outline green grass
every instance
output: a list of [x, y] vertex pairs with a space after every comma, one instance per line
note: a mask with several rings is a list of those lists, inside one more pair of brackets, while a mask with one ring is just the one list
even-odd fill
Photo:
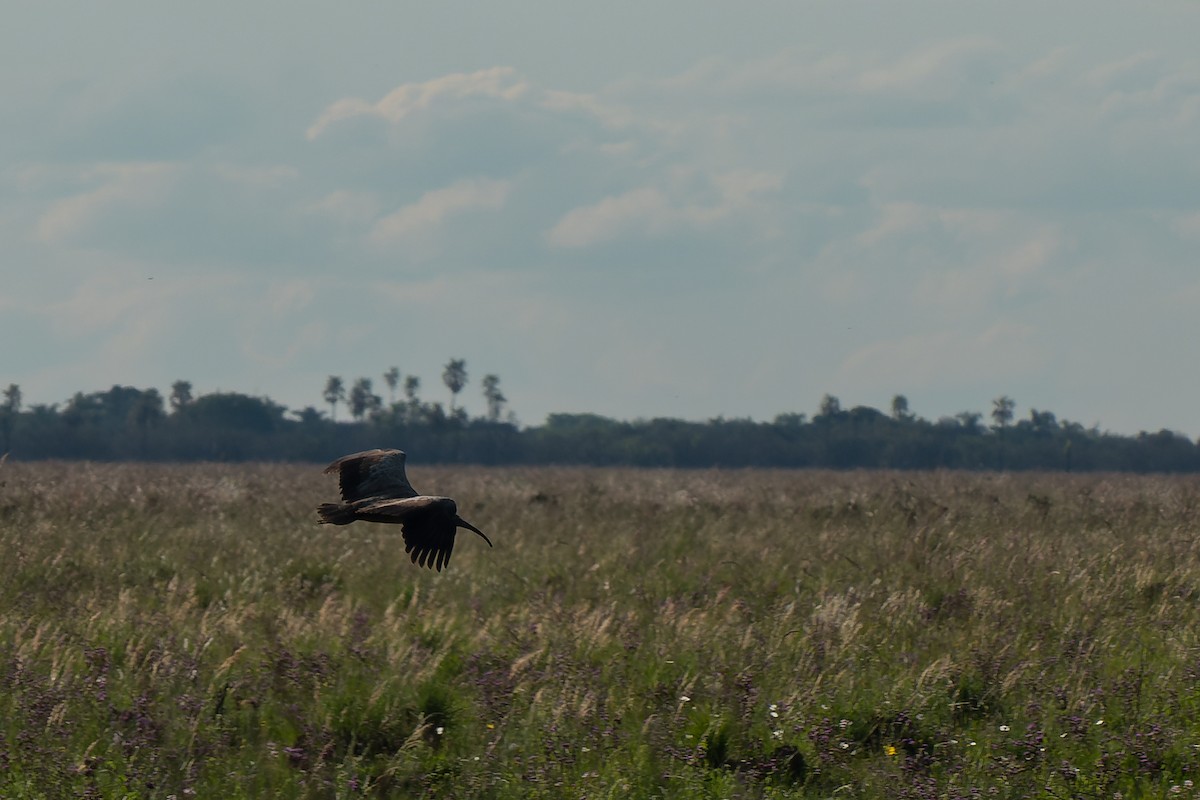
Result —
[[312, 508], [337, 493], [318, 468], [298, 466], [4, 464], [0, 476], [0, 798], [485, 797], [489, 798], [976, 797], [1191, 797], [1200, 775], [1200, 482], [1192, 478], [965, 474], [413, 469], [415, 484], [459, 498], [461, 513], [492, 536], [495, 550], [474, 536], [460, 537], [450, 568], [439, 574], [409, 564], [397, 531], [384, 526], [318, 527]]

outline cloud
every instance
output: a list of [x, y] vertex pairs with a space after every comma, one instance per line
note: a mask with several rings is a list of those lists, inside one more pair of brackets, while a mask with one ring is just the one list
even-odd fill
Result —
[[1200, 240], [1200, 210], [1193, 213], [1185, 213], [1174, 216], [1169, 223], [1179, 236], [1189, 239]]
[[886, 390], [890, 387], [920, 386], [927, 390], [963, 385], [1002, 385], [1008, 381], [1040, 372], [1049, 361], [1049, 353], [1041, 343], [1039, 331], [1033, 325], [1001, 321], [981, 329], [925, 331], [871, 342], [854, 350], [843, 361], [833, 378], [833, 385], [850, 387], [860, 392]]
[[[1140, 359], [1149, 350], [1184, 364], [1189, 327], [1181, 312], [1176, 331], [1118, 352], [1105, 334], [1134, 295], [1141, 309], [1160, 309], [1161, 292], [1195, 286], [1200, 85], [1195, 56], [1139, 47], [1112, 53], [1008, 38], [998, 29], [981, 38], [929, 31], [751, 52], [732, 47], [673, 51], [665, 79], [637, 60], [584, 81], [557, 70], [461, 69], [490, 55], [448, 56], [430, 77], [359, 97], [378, 71], [248, 79], [243, 90], [200, 93], [193, 109], [186, 89], [155, 113], [156, 83], [126, 103], [60, 88], [51, 121], [76, 123], [81, 134], [26, 148], [0, 178], [0, 231], [18, 259], [56, 282], [16, 278], [23, 299], [4, 298], [6, 315], [25, 306], [62, 361], [80, 369], [102, 338], [139, 355], [137, 366], [98, 359], [116, 375], [169, 375], [319, 403], [319, 386], [329, 373], [367, 373], [402, 356], [434, 383], [445, 358], [462, 355], [505, 376], [507, 394], [537, 412], [563, 404], [623, 415], [771, 413], [843, 387], [884, 396], [901, 389], [917, 399], [921, 382], [944, 394], [1009, 381], [986, 396], [1069, 382], [1046, 364], [1081, 363], [1080, 350], [1106, 343], [1090, 364]], [[437, 329], [436, 353], [402, 345]], [[216, 283], [159, 294], [203, 274]], [[332, 85], [356, 87], [330, 104]], [[98, 130], [104, 140], [89, 148], [80, 141]], [[713, 362], [737, 365], [714, 379]], [[104, 270], [116, 283], [89, 283]], [[462, 309], [451, 325], [444, 308]]]
[[663, 191], [655, 187], [641, 187], [569, 211], [545, 233], [545, 239], [551, 246], [565, 248], [586, 247], [631, 234], [655, 236], [686, 229], [696, 232], [752, 205], [760, 195], [778, 191], [782, 185], [781, 176], [745, 171], [738, 171], [713, 175], [709, 182], [718, 195], [716, 202], [708, 204], [684, 201], [672, 202]]
[[679, 217], [679, 213], [672, 211], [661, 191], [652, 187], [644, 187], [628, 191], [620, 195], [606, 198], [592, 205], [571, 210], [546, 233], [546, 239], [549, 244], [559, 247], [583, 247], [613, 238], [631, 228], [650, 230], [667, 226], [670, 221]]
[[[306, 140], [280, 151], [284, 159], [133, 161], [94, 166], [71, 186], [41, 178], [48, 202], [34, 230], [43, 242], [171, 260], [322, 265], [334, 257], [349, 268], [380, 269], [399, 243], [427, 242], [410, 253], [417, 262], [438, 251], [449, 270], [489, 253], [508, 264], [570, 263], [601, 243], [642, 247], [647, 260], [663, 257], [655, 246], [694, 240], [710, 261], [742, 251], [746, 269], [818, 254], [822, 264], [855, 257], [886, 258], [883, 247], [900, 245], [935, 270], [983, 256], [982, 243], [1004, 237], [952, 230], [951, 214], [978, 226], [1030, 204], [1116, 208], [1184, 199], [1197, 177], [1177, 150], [1198, 130], [1178, 112], [1195, 96], [1192, 65], [1148, 54], [1127, 63], [1089, 62], [1074, 48], [1022, 55], [987, 38], [951, 38], [904, 50], [855, 52], [799, 47], [752, 59], [710, 58], [670, 79], [622, 81], [589, 93], [537, 82], [504, 65], [401, 84], [374, 102], [347, 96], [309, 120]], [[1144, 127], [1167, 114], [1184, 130], [1166, 142], [1167, 158], [1133, 145], [1151, 133], [1130, 127], [1128, 143], [1094, 126], [1097, 103], [1117, 90], [1150, 92], [1136, 116]], [[487, 211], [490, 220], [473, 219], [472, 238], [454, 237], [454, 253], [431, 249], [429, 237], [471, 211]], [[921, 103], [982, 110], [966, 131]], [[1010, 223], [1004, 229], [1029, 241], [1037, 225]], [[1082, 239], [1069, 223], [1059, 222], [1060, 242]], [[893, 103], [910, 118], [878, 116]]]
[[103, 61], [65, 67], [69, 60], [53, 66], [72, 70], [69, 78], [52, 81], [43, 73], [30, 80], [30, 72], [10, 89], [0, 116], [7, 133], [0, 145], [0, 152], [8, 163], [60, 161], [76, 165], [127, 162], [179, 162], [210, 154], [236, 158], [254, 136], [272, 128], [274, 120], [286, 115], [280, 107], [255, 96], [255, 81], [219, 79], [209, 74], [178, 75], [168, 70], [156, 71], [139, 64], [137, 74], [119, 82], [103, 78]]
[[378, 220], [372, 228], [370, 235], [372, 242], [379, 245], [393, 245], [418, 236], [427, 236], [433, 233], [451, 217], [476, 209], [499, 209], [503, 207], [511, 188], [510, 182], [493, 180], [464, 180], [447, 187], [426, 192], [414, 203], [405, 206]]
[[44, 243], [62, 243], [86, 233], [102, 222], [110, 214], [123, 212], [144, 213], [162, 200], [179, 171], [175, 165], [158, 163], [135, 163], [131, 164], [101, 164], [83, 171], [79, 179], [80, 183], [100, 185], [55, 201], [41, 216], [36, 225], [36, 237]]
[[342, 189], [338, 189], [330, 192], [303, 209], [309, 213], [335, 220], [343, 225], [366, 228], [379, 214], [380, 200], [375, 193]]
[[293, 165], [261, 164], [128, 162], [100, 164], [73, 170], [70, 178], [49, 171], [59, 196], [47, 198], [34, 227], [34, 236], [42, 245], [106, 252], [119, 259], [150, 260], [162, 263], [161, 271], [174, 271], [200, 263], [277, 263], [282, 261], [319, 262], [335, 244], [336, 223], [304, 213], [303, 192], [307, 190], [300, 170]]
[[[236, 283], [224, 275], [165, 276], [157, 264], [109, 258], [96, 253], [80, 253], [58, 269], [39, 271], [40, 283], [50, 285], [41, 295], [25, 294], [23, 306], [3, 321], [4, 335], [38, 341], [38, 346], [23, 348], [17, 356], [28, 361], [20, 380], [33, 402], [61, 402], [76, 391], [90, 391], [121, 383], [167, 386], [173, 370], [192, 370], [198, 361], [182, 355], [192, 342], [203, 342], [206, 348], [219, 338], [221, 330], [235, 326], [229, 319], [214, 325], [213, 316]], [[189, 320], [203, 319], [203, 323], [189, 331]]]
[[423, 83], [401, 85], [376, 104], [350, 98], [338, 101], [312, 123], [305, 153], [308, 175], [320, 188], [320, 196], [373, 196], [383, 209], [414, 205], [423, 195], [463, 181], [484, 180], [508, 183], [512, 188], [510, 213], [521, 218], [508, 227], [509, 232], [534, 223], [535, 217], [579, 204], [581, 199], [614, 188], [664, 149], [658, 133], [619, 103], [592, 95], [532, 84], [509, 68], [497, 67], [473, 73], [448, 75]]
[[402, 84], [374, 103], [358, 98], [344, 98], [330, 105], [309, 128], [306, 134], [309, 141], [318, 138], [329, 128], [340, 122], [358, 117], [373, 117], [396, 125], [412, 114], [429, 109], [439, 102], [461, 101], [478, 97], [511, 100], [521, 97], [528, 90], [528, 84], [516, 78], [513, 68], [500, 66], [469, 73], [454, 73], [424, 82]]
[[917, 282], [911, 297], [914, 307], [939, 307], [945, 313], [960, 315], [995, 311], [1020, 294], [1038, 288], [1046, 292], [1045, 280], [1041, 274], [1060, 246], [1059, 237], [1052, 229], [1035, 234], [1030, 240], [1006, 246], [1002, 252], [972, 260], [960, 265], [931, 269]]
[[1002, 77], [1012, 68], [1012, 58], [995, 42], [981, 36], [942, 40], [900, 52], [835, 52], [811, 47], [786, 49], [741, 62], [712, 57], [671, 78], [632, 83], [627, 87], [633, 96], [677, 107], [685, 97], [691, 107], [718, 109], [727, 114], [787, 119], [798, 105], [804, 106], [806, 125], [824, 128], [843, 126], [938, 127], [970, 124], [1008, 111], [1007, 104], [1000, 102]]
[[906, 92], [946, 98], [958, 96], [964, 91], [996, 78], [1000, 73], [1002, 50], [996, 43], [985, 38], [964, 38], [937, 42], [925, 48], [912, 51], [889, 63], [848, 71], [853, 75], [852, 84], [864, 91], [874, 93]]

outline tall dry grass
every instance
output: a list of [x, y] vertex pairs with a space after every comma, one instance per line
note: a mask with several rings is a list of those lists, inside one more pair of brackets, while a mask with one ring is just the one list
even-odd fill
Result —
[[1190, 796], [1199, 766], [1200, 655], [1196, 640], [1200, 574], [1196, 539], [1200, 483], [1167, 477], [883, 473], [412, 469], [415, 485], [459, 498], [461, 513], [491, 535], [497, 548], [461, 538], [448, 571], [438, 574], [409, 564], [395, 530], [382, 526], [318, 527], [312, 507], [336, 494], [332, 481], [310, 466], [9, 464], [0, 477], [0, 797], [1026, 797]]

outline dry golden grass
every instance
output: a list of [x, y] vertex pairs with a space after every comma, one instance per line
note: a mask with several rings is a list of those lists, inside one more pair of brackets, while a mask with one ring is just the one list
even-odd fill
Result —
[[1192, 478], [931, 473], [699, 472], [572, 469], [411, 469], [415, 485], [460, 499], [460, 510], [497, 543], [461, 537], [449, 569], [439, 574], [410, 565], [394, 528], [366, 524], [320, 528], [312, 509], [337, 491], [315, 466], [7, 464], [0, 473], [0, 791], [2, 797], [411, 797], [826, 797], [968, 797], [973, 795], [1091, 797], [1185, 795], [1200, 764], [1194, 730], [1200, 703], [1197, 602], [1200, 598], [1200, 483]]

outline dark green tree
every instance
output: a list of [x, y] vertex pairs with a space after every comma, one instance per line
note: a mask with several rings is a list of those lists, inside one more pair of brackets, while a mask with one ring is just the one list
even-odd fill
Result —
[[336, 407], [338, 403], [346, 399], [346, 392], [343, 381], [340, 377], [332, 375], [328, 377], [323, 394], [323, 399], [331, 406], [331, 420], [336, 422]]
[[415, 422], [421, 419], [423, 415], [422, 403], [419, 398], [420, 384], [420, 378], [411, 374], [404, 377], [403, 384], [403, 391], [405, 398], [403, 405], [397, 409], [397, 417], [404, 421]]
[[383, 377], [389, 390], [389, 404], [394, 405], [396, 401], [395, 393], [400, 381], [400, 372], [397, 366], [393, 366], [383, 373]]
[[901, 394], [897, 394], [892, 398], [891, 405], [891, 417], [897, 421], [905, 421], [911, 419], [912, 416], [909, 409], [909, 402], [905, 395]]
[[127, 417], [127, 424], [136, 431], [137, 439], [141, 454], [146, 456], [149, 430], [165, 417], [162, 398], [156, 389], [151, 388], [143, 391], [130, 407]]
[[991, 414], [995, 429], [1001, 430], [1007, 427], [1012, 421], [1014, 417], [1015, 405], [1015, 401], [1006, 394], [993, 400], [993, 406]]
[[13, 429], [22, 404], [22, 394], [18, 384], [12, 383], [3, 392], [3, 402], [0, 406], [0, 425], [3, 435], [3, 453], [10, 452]]
[[495, 422], [499, 420], [503, 411], [503, 407], [507, 400], [499, 387], [499, 378], [494, 374], [488, 374], [483, 378], [482, 385], [487, 408], [488, 420]]
[[172, 385], [169, 401], [172, 412], [177, 414], [193, 400], [192, 385], [189, 381], [181, 380], [177, 380]]
[[291, 412], [302, 426], [309, 427], [313, 427], [319, 425], [322, 420], [322, 414], [314, 407], [310, 405], [298, 411]]
[[442, 377], [444, 382], [451, 393], [450, 411], [452, 416], [456, 406], [456, 398], [468, 381], [465, 360], [461, 359], [452, 359], [446, 364]]
[[407, 401], [411, 404], [417, 402], [420, 388], [420, 378], [414, 375], [406, 375], [403, 384], [403, 390]]
[[1029, 423], [1033, 430], [1036, 434], [1045, 436], [1055, 432], [1058, 428], [1058, 424], [1056, 416], [1053, 412], [1031, 409]]
[[382, 403], [381, 398], [373, 393], [372, 381], [368, 378], [363, 377], [356, 380], [351, 389], [347, 401], [351, 415], [355, 420], [360, 421], [367, 415], [379, 409]]
[[[144, 392], [136, 387], [115, 385], [106, 392], [100, 393], [99, 397], [103, 410], [106, 424], [113, 429], [123, 427], [131, 418], [134, 407], [140, 403]], [[157, 390], [146, 390], [154, 391], [157, 396]]]
[[830, 394], [825, 394], [822, 398], [819, 407], [818, 416], [827, 419], [833, 419], [841, 414], [841, 406], [838, 398]]
[[61, 416], [68, 429], [75, 429], [86, 426], [97, 424], [103, 415], [103, 407], [98, 394], [86, 394], [78, 390], [67, 402]]
[[965, 411], [957, 414], [955, 418], [963, 430], [971, 434], [977, 434], [981, 432], [981, 426], [982, 414], [977, 412]]
[[237, 393], [214, 393], [201, 396], [188, 405], [184, 413], [186, 419], [200, 428], [209, 430], [268, 433], [280, 427], [284, 421], [285, 407], [277, 404], [267, 398], [260, 398]]

